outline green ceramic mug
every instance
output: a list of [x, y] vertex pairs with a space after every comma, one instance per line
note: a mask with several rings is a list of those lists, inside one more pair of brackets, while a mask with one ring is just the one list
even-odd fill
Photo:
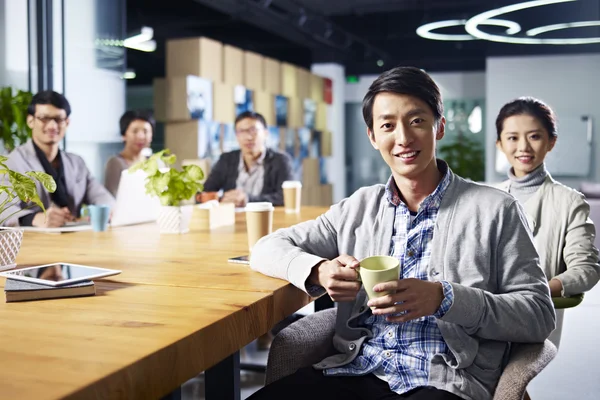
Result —
[[399, 261], [397, 258], [389, 256], [371, 256], [360, 261], [360, 266], [359, 270], [360, 278], [370, 299], [383, 296], [389, 294], [389, 292], [374, 292], [373, 287], [380, 283], [392, 281], [399, 279]]

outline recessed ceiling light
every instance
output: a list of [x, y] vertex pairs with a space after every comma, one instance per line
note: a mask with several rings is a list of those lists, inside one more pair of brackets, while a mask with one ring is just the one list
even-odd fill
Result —
[[560, 3], [572, 2], [577, 0], [535, 0], [498, 8], [477, 15], [469, 19], [465, 25], [466, 31], [471, 35], [477, 38], [496, 42], [518, 44], [537, 44], [560, 45], [574, 45], [600, 43], [600, 37], [578, 38], [544, 38], [522, 37], [507, 36], [491, 34], [484, 32], [479, 29], [479, 25], [490, 19], [512, 12], [542, 6]]
[[[419, 27], [416, 32], [421, 37], [434, 40], [451, 41], [456, 41], [479, 40], [475, 37], [467, 34], [444, 34], [431, 32], [434, 30], [444, 28], [459, 26], [464, 26], [467, 22], [467, 20], [451, 20], [428, 23]], [[512, 35], [521, 31], [521, 28], [519, 24], [513, 21], [498, 19], [489, 19], [482, 23], [483, 25], [506, 27], [506, 34]]]
[[575, 28], [588, 27], [600, 26], [600, 21], [582, 21], [578, 22], [564, 23], [542, 26], [528, 30], [526, 33], [527, 36], [536, 36], [540, 34], [559, 30]]

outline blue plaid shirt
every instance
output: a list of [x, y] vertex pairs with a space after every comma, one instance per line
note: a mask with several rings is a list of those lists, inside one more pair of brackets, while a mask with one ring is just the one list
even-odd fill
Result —
[[[368, 312], [361, 324], [373, 331], [373, 337], [364, 342], [359, 355], [349, 365], [325, 370], [325, 375], [364, 375], [372, 373], [387, 381], [392, 391], [402, 394], [421, 386], [427, 386], [430, 362], [434, 355], [443, 354], [450, 356], [450, 352], [436, 323], [436, 318], [441, 318], [449, 309], [453, 301], [453, 293], [451, 285], [447, 281], [442, 281], [444, 298], [437, 312], [433, 315], [402, 323], [390, 323], [385, 320], [385, 316], [376, 316]], [[395, 182], [391, 176], [386, 186], [386, 198], [395, 208], [393, 235], [389, 254], [399, 259], [401, 267], [400, 279], [413, 278], [427, 280], [427, 268], [431, 253], [431, 245], [435, 223], [442, 198], [450, 182], [450, 175], [445, 164], [439, 164], [445, 168], [443, 178], [433, 193], [422, 202], [416, 215], [411, 217], [410, 211], [402, 201]]]

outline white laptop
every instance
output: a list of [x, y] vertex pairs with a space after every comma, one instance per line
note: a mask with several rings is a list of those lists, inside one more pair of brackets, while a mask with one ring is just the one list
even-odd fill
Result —
[[160, 202], [158, 198], [146, 194], [145, 182], [146, 172], [139, 170], [134, 173], [130, 173], [129, 170], [122, 171], [116, 197], [116, 202], [112, 217], [110, 224], [113, 227], [153, 222], [157, 219], [160, 208]]

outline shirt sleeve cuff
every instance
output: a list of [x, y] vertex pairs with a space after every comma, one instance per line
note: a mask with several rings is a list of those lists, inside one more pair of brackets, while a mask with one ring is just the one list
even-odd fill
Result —
[[326, 293], [326, 290], [321, 286], [307, 283], [306, 286], [306, 290], [309, 295], [313, 298], [317, 298]]
[[19, 225], [22, 226], [32, 226], [32, 223], [34, 218], [36, 214], [34, 213], [30, 213], [28, 214], [23, 216], [19, 218]]
[[439, 308], [433, 316], [437, 318], [442, 318], [447, 312], [451, 307], [454, 301], [454, 294], [452, 286], [449, 282], [445, 281], [440, 281], [443, 287], [443, 295], [444, 297], [441, 303]]
[[318, 285], [311, 284], [307, 281], [314, 267], [326, 260], [324, 258], [306, 253], [302, 253], [295, 257], [290, 263], [288, 267], [287, 278], [293, 285], [307, 292], [312, 297], [318, 297], [324, 293], [325, 293], [325, 289]]

